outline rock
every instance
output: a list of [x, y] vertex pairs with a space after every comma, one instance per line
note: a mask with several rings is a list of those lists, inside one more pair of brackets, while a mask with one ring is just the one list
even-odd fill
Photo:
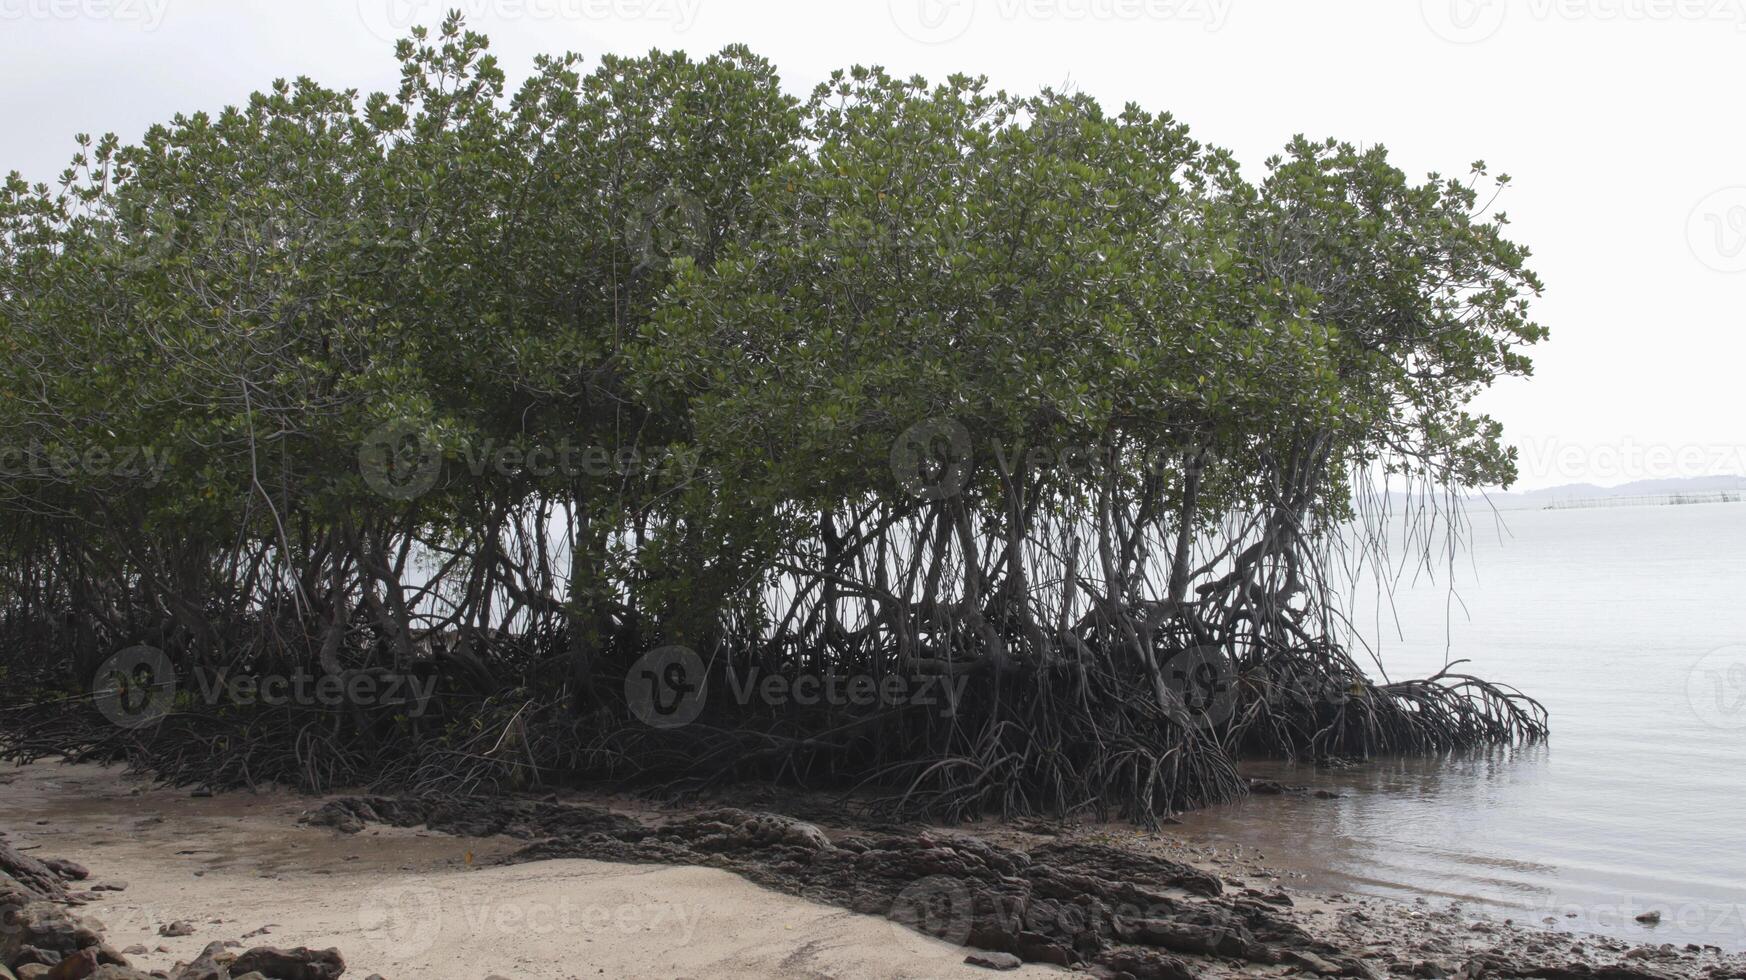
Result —
[[329, 826], [343, 833], [359, 833], [368, 821], [400, 827], [424, 826], [432, 830], [468, 837], [487, 837], [499, 834], [525, 839], [597, 833], [617, 834], [642, 830], [642, 825], [633, 818], [588, 805], [516, 800], [461, 799], [457, 800], [402, 799], [383, 797], [354, 797], [335, 800], [299, 819], [310, 826]]
[[1413, 964], [1410, 971], [1412, 976], [1421, 980], [1445, 980], [1453, 975], [1454, 971], [1452, 966], [1434, 961], [1426, 960]]
[[1137, 980], [1198, 980], [1200, 974], [1190, 968], [1182, 959], [1154, 950], [1129, 947], [1119, 947], [1100, 954], [1094, 962], [1117, 976], [1133, 977]]
[[1002, 971], [1018, 969], [1024, 962], [1017, 957], [1009, 953], [999, 952], [974, 952], [967, 956], [963, 962], [969, 965]]
[[230, 966], [235, 956], [227, 952], [222, 942], [214, 942], [207, 945], [197, 959], [176, 974], [176, 980], [231, 980]]
[[332, 980], [345, 973], [345, 965], [338, 949], [313, 950], [303, 947], [287, 950], [271, 947], [257, 947], [246, 952], [237, 958], [232, 967], [234, 973], [260, 972], [273, 980]]
[[18, 980], [46, 980], [50, 971], [50, 967], [39, 964], [26, 964], [15, 970]]
[[95, 892], [118, 892], [125, 891], [128, 887], [128, 883], [124, 881], [117, 881], [115, 882], [107, 882], [95, 883], [91, 886], [91, 890]]
[[193, 935], [195, 931], [193, 924], [185, 920], [176, 920], [160, 926], [158, 931], [159, 935], [167, 937], [183, 937]]
[[234, 980], [269, 980], [265, 975], [258, 972], [253, 972], [232, 978]]
[[17, 882], [34, 899], [61, 900], [66, 894], [62, 878], [45, 863], [16, 850], [4, 840], [0, 840], [0, 875]]
[[135, 944], [125, 948], [122, 952], [126, 955], [145, 955], [150, 951], [143, 945], [139, 944]]
[[98, 966], [97, 971], [91, 975], [90, 980], [161, 980], [161, 978], [153, 974], [143, 972], [127, 967], [111, 965]]
[[48, 972], [46, 980], [84, 980], [94, 974], [99, 966], [95, 948], [85, 948], [65, 957]]
[[9, 957], [10, 965], [14, 968], [24, 965], [42, 965], [51, 967], [59, 962], [62, 957], [61, 953], [56, 952], [29, 945], [22, 945], [16, 954]]
[[1285, 959], [1309, 971], [1322, 976], [1338, 976], [1343, 972], [1341, 967], [1315, 953], [1305, 950], [1296, 950], [1285, 953]]
[[46, 859], [41, 863], [65, 881], [83, 881], [89, 877], [89, 871], [83, 866], [73, 861], [62, 859]]
[[7, 928], [0, 930], [0, 961], [18, 965], [20, 955], [28, 946], [58, 954], [55, 963], [62, 956], [88, 946], [100, 944], [100, 929], [95, 923], [72, 915], [50, 902], [33, 902], [6, 913]]
[[1657, 910], [1652, 910], [1634, 917], [1637, 922], [1649, 925], [1656, 925], [1660, 923], [1662, 918], [1661, 912]]

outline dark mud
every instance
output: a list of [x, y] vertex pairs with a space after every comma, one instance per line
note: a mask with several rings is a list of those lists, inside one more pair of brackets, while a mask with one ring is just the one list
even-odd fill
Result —
[[1629, 980], [1692, 977], [1710, 980], [1746, 976], [1746, 959], [1704, 949], [1622, 948], [1514, 929], [1458, 924], [1456, 915], [1412, 915], [1413, 932], [1398, 932], [1402, 918], [1375, 927], [1361, 908], [1313, 915], [1297, 909], [1290, 895], [1245, 887], [1235, 892], [1216, 873], [1135, 849], [1065, 838], [1012, 847], [977, 835], [931, 829], [828, 827], [773, 813], [723, 807], [647, 821], [586, 804], [520, 800], [419, 800], [363, 797], [331, 801], [305, 818], [311, 824], [355, 833], [371, 821], [473, 836], [502, 833], [531, 842], [503, 860], [513, 863], [562, 858], [717, 867], [784, 893], [900, 922], [949, 942], [1116, 979], [1246, 975], [1582, 978]]

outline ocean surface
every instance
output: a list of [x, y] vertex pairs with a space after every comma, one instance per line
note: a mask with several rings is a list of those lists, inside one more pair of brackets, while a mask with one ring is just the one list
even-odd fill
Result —
[[[1410, 900], [1418, 896], [1560, 929], [1606, 933], [1642, 942], [1705, 943], [1746, 950], [1746, 503], [1492, 512], [1471, 510], [1467, 550], [1435, 579], [1406, 577], [1388, 604], [1361, 588], [1353, 616], [1394, 679], [1430, 676], [1449, 660], [1470, 659], [1463, 671], [1515, 686], [1541, 700], [1551, 712], [1552, 736], [1546, 744], [1436, 759], [1384, 760], [1356, 769], [1322, 772], [1308, 766], [1251, 765], [1244, 772], [1337, 791], [1342, 798], [1257, 797], [1183, 817], [1185, 835], [1260, 851], [1273, 865], [1302, 872], [1312, 887]], [[1659, 926], [1642, 926], [1634, 917], [1650, 910], [1663, 914]]]

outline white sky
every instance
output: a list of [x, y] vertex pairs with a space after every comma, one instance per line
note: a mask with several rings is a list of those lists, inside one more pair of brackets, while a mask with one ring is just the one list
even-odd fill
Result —
[[330, 86], [390, 90], [398, 82], [390, 41], [407, 22], [434, 23], [456, 5], [486, 34], [514, 82], [538, 53], [639, 53], [658, 46], [703, 54], [740, 41], [772, 60], [799, 96], [837, 67], [879, 63], [900, 74], [982, 73], [1011, 91], [1069, 84], [1114, 107], [1128, 101], [1177, 114], [1200, 140], [1232, 148], [1252, 173], [1295, 132], [1387, 145], [1408, 173], [1461, 173], [1477, 158], [1516, 179], [1502, 203], [1549, 289], [1537, 312], [1554, 336], [1537, 351], [1538, 377], [1494, 391], [1483, 401], [1523, 452], [1523, 487], [1746, 472], [1746, 415], [1741, 404], [1743, 302], [1746, 295], [1746, 115], [1739, 106], [1746, 55], [1746, 0], [664, 0], [0, 0], [0, 168], [51, 181], [72, 153], [72, 134], [114, 132], [129, 141], [177, 111], [216, 110], [279, 78], [307, 74]]

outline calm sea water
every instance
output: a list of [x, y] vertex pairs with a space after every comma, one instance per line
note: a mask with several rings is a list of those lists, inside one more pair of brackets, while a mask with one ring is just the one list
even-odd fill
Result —
[[[1746, 950], [1746, 503], [1504, 513], [1500, 530], [1490, 514], [1475, 518], [1468, 552], [1455, 565], [1453, 602], [1448, 578], [1402, 585], [1383, 621], [1381, 659], [1395, 678], [1432, 675], [1448, 659], [1471, 658], [1470, 673], [1513, 684], [1546, 703], [1554, 733], [1547, 745], [1434, 760], [1393, 760], [1342, 772], [1256, 765], [1247, 771], [1340, 791], [1342, 799], [1258, 798], [1184, 817], [1188, 834], [1261, 849], [1270, 862], [1306, 872], [1311, 882], [1333, 889], [1395, 897], [1438, 896], [1526, 921], [1653, 942], [1706, 943]], [[1652, 909], [1664, 915], [1659, 927], [1640, 926], [1633, 918]], [[1355, 617], [1375, 629], [1377, 606], [1372, 600]]]

